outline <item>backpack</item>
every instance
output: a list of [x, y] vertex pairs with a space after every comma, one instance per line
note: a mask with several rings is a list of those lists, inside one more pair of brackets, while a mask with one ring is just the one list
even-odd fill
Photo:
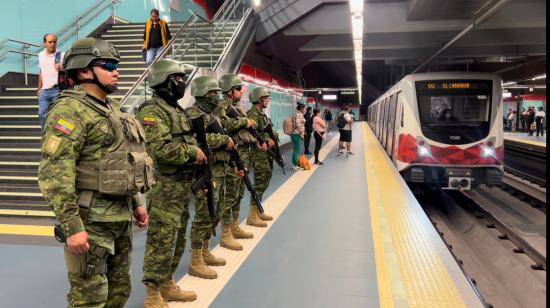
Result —
[[341, 129], [344, 128], [347, 123], [347, 122], [344, 116], [344, 113], [342, 113], [337, 117], [336, 122], [337, 127]]
[[303, 154], [299, 156], [298, 165], [304, 169], [305, 170], [310, 170], [311, 168], [311, 166], [309, 160], [306, 155], [303, 155]]
[[284, 119], [283, 124], [283, 132], [288, 135], [292, 135], [294, 133], [294, 129], [293, 120], [292, 116]]

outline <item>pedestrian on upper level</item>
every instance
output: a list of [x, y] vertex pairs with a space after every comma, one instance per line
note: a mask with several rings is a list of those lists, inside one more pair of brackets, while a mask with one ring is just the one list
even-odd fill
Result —
[[46, 33], [43, 38], [44, 50], [40, 52], [38, 56], [39, 60], [39, 70], [37, 94], [39, 105], [39, 118], [41, 130], [43, 130], [47, 111], [49, 106], [56, 98], [59, 93], [59, 89], [58, 82], [59, 72], [62, 68], [64, 53], [57, 49], [57, 38], [54, 34]]
[[172, 37], [170, 33], [168, 23], [159, 17], [159, 11], [155, 8], [150, 11], [150, 18], [147, 20], [143, 38], [144, 40], [144, 45], [143, 47], [146, 51], [146, 63], [148, 67], [154, 60], [163, 50], [165, 48]]
[[540, 132], [540, 136], [543, 137], [544, 135], [543, 122], [545, 117], [545, 113], [543, 109], [543, 107], [538, 107], [538, 111], [535, 114], [536, 132], [536, 136], [538, 137]]

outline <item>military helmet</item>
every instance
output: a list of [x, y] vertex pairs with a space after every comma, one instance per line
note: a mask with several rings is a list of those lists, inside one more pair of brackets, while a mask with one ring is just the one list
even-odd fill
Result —
[[220, 88], [218, 83], [214, 78], [206, 76], [201, 76], [194, 79], [193, 80], [191, 84], [191, 95], [195, 97], [202, 97], [206, 96], [207, 93], [211, 91], [221, 91], [221, 88]]
[[186, 75], [186, 68], [184, 64], [178, 61], [173, 60], [169, 59], [161, 59], [154, 63], [151, 67], [148, 72], [148, 76], [149, 82], [150, 87], [154, 87], [161, 84], [167, 80], [170, 75], [179, 74]]
[[255, 103], [259, 102], [260, 98], [267, 96], [271, 95], [270, 94], [267, 88], [263, 87], [257, 87], [252, 90], [249, 95], [250, 102]]
[[242, 81], [238, 75], [234, 74], [225, 74], [220, 78], [219, 83], [220, 86], [222, 90], [222, 92], [226, 92], [230, 91], [233, 87], [242, 86]]
[[116, 61], [118, 63], [120, 59], [119, 53], [116, 47], [110, 42], [99, 39], [86, 37], [75, 41], [65, 55], [63, 63], [63, 69], [68, 70], [79, 69], [88, 67], [94, 60], [100, 59]]

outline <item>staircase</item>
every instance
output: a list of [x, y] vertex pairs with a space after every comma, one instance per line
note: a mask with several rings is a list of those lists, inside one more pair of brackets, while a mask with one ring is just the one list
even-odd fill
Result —
[[[26, 86], [24, 87], [1, 87], [0, 98], [0, 216], [33, 216], [37, 217], [54, 216], [39, 190], [37, 179], [37, 174], [41, 153], [40, 149], [41, 137], [38, 115], [38, 101], [36, 95], [36, 86]], [[147, 68], [142, 56], [144, 23], [139, 24], [118, 24], [112, 25], [101, 34], [101, 38], [112, 42], [119, 50], [122, 59], [119, 65], [119, 89], [111, 97], [121, 99], [136, 82]], [[205, 22], [196, 21], [188, 27], [192, 35], [188, 35], [186, 40], [176, 41], [174, 58], [197, 67], [209, 68], [216, 62], [223, 50], [224, 40], [228, 40], [235, 31], [238, 22], [228, 21], [223, 31], [212, 45], [206, 44], [212, 52], [203, 49], [206, 45], [200, 42], [201, 36], [206, 37], [210, 35], [212, 26]], [[183, 25], [180, 23], [171, 23], [169, 27], [173, 37]], [[167, 55], [172, 57], [172, 50]]]

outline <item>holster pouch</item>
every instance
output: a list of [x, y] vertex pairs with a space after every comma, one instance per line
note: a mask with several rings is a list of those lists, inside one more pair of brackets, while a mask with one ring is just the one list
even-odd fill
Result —
[[73, 253], [66, 247], [64, 248], [64, 252], [66, 264], [69, 273], [74, 274], [78, 274], [87, 276], [96, 275], [101, 275], [106, 274], [108, 269], [107, 264], [107, 258], [109, 255], [108, 250], [100, 246], [90, 244], [90, 248], [86, 254], [82, 254], [78, 255]]

